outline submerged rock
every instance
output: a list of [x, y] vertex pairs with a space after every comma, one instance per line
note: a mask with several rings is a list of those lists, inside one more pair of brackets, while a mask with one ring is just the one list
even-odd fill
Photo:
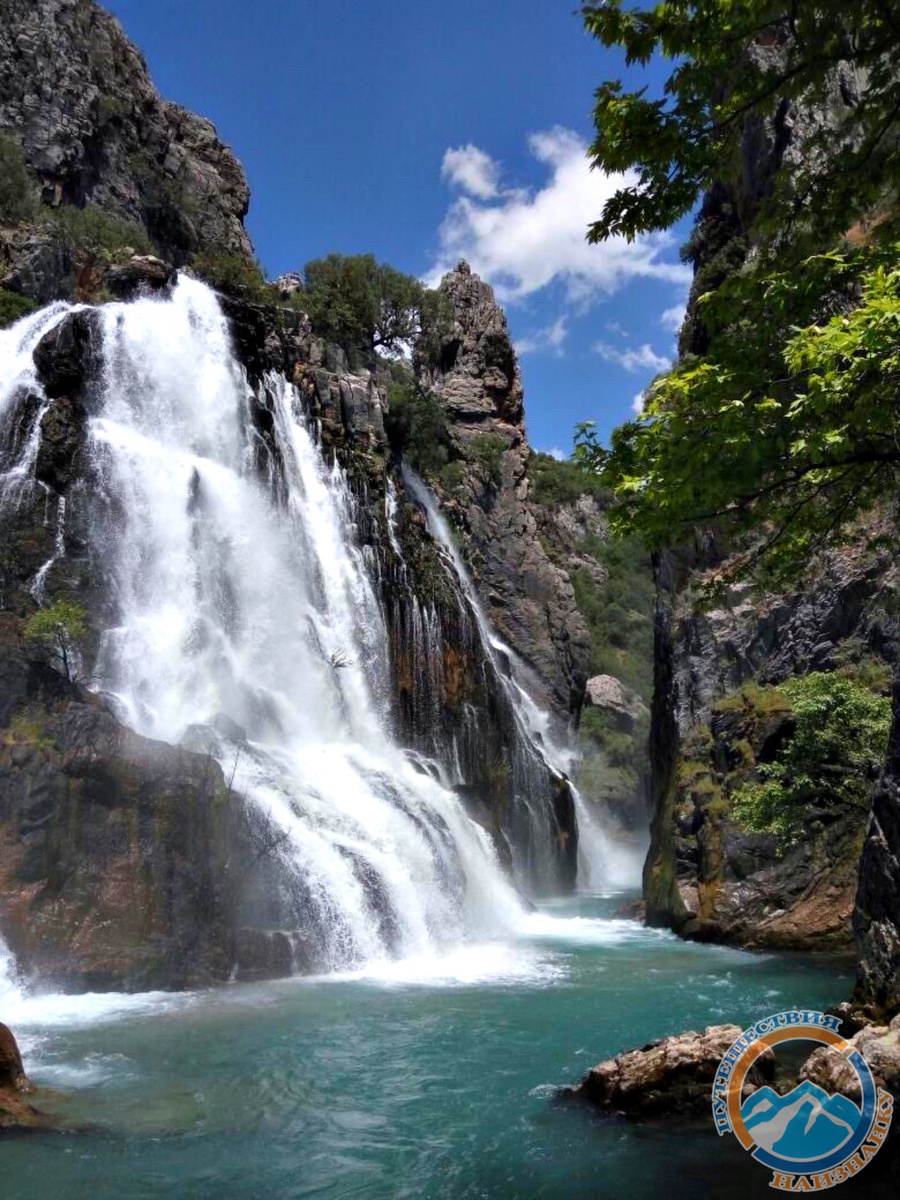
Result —
[[[709, 1110], [713, 1082], [722, 1057], [743, 1031], [736, 1025], [709, 1026], [701, 1033], [692, 1031], [660, 1040], [600, 1063], [589, 1072], [570, 1094], [588, 1101], [609, 1113], [620, 1113], [630, 1117], [684, 1115]], [[769, 1050], [761, 1054], [748, 1076], [745, 1094], [749, 1095], [757, 1087], [775, 1079], [775, 1055]]]

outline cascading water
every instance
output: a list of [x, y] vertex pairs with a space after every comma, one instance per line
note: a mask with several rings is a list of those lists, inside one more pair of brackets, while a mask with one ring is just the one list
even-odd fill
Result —
[[[487, 617], [473, 581], [447, 523], [428, 488], [413, 471], [404, 467], [404, 480], [410, 491], [425, 510], [430, 531], [444, 549], [446, 557], [476, 619], [484, 647], [494, 661], [497, 676], [502, 682], [515, 715], [519, 742], [525, 756], [539, 756], [559, 778], [570, 776], [574, 757], [572, 750], [559, 744], [552, 735], [550, 713], [535, 702], [527, 687], [528, 669], [513, 649], [500, 639]], [[578, 821], [578, 883], [581, 888], [597, 890], [610, 886], [624, 886], [635, 883], [635, 856], [616, 851], [599, 818], [591, 809], [575, 786], [569, 781]], [[546, 809], [540, 809], [532, 815], [537, 821], [546, 820]]]
[[[101, 308], [103, 372], [92, 401], [87, 443], [92, 481], [87, 521], [91, 555], [104, 566], [111, 618], [90, 676], [129, 725], [147, 736], [213, 753], [234, 785], [276, 824], [303, 896], [301, 920], [316, 941], [320, 963], [332, 969], [398, 956], [427, 955], [458, 943], [508, 932], [521, 918], [521, 905], [501, 870], [488, 834], [466, 815], [456, 794], [394, 744], [390, 736], [386, 634], [363, 554], [353, 541], [354, 502], [339, 467], [326, 467], [293, 388], [281, 377], [267, 379], [281, 478], [261, 481], [255, 468], [250, 388], [231, 351], [228, 326], [212, 291], [183, 276], [170, 296]], [[10, 372], [37, 390], [29, 362], [35, 341], [66, 309], [56, 305], [20, 331]], [[35, 455], [29, 443], [12, 469], [16, 479], [28, 475]], [[32, 588], [40, 596], [46, 569]]]

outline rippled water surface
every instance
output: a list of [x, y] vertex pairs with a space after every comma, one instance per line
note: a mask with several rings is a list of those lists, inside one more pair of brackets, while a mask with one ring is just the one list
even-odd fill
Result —
[[[851, 981], [838, 965], [691, 945], [611, 916], [621, 897], [585, 897], [532, 914], [520, 942], [465, 948], [449, 958], [409, 961], [369, 974], [240, 986], [190, 995], [29, 997], [7, 1006], [4, 1015], [22, 1039], [28, 1069], [36, 1082], [60, 1090], [59, 1110], [88, 1129], [3, 1140], [0, 1146], [0, 1194], [7, 1200], [149, 1198], [434, 1197], [769, 1196], [768, 1174], [703, 1121], [692, 1127], [650, 1127], [605, 1121], [553, 1097], [555, 1087], [575, 1080], [598, 1059], [662, 1035], [729, 1019], [742, 1023], [793, 1004], [826, 1006], [847, 995]], [[895, 1194], [871, 1169], [871, 1182], [855, 1181], [846, 1196]]]

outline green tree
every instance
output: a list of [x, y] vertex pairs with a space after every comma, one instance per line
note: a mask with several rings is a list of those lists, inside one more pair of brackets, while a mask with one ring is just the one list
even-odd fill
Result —
[[502, 484], [503, 456], [508, 447], [505, 440], [497, 434], [478, 434], [472, 441], [471, 446], [475, 459], [484, 469], [488, 481], [493, 487], [498, 487]]
[[870, 788], [883, 764], [891, 718], [891, 706], [889, 698], [840, 673], [815, 673], [788, 681], [777, 689], [791, 704], [796, 729], [777, 754], [775, 761], [757, 766], [758, 782], [742, 786], [734, 795], [733, 812], [736, 818], [749, 829], [775, 833], [788, 844], [801, 838], [813, 820], [832, 820], [849, 809], [868, 809]]
[[30, 220], [36, 212], [35, 187], [28, 169], [22, 147], [8, 135], [0, 133], [0, 221], [15, 222]]
[[[651, 388], [643, 417], [614, 430], [610, 451], [601, 446], [590, 423], [579, 426], [576, 456], [617, 493], [611, 521], [617, 533], [640, 532], [651, 550], [682, 539], [698, 524], [723, 523], [731, 532], [763, 531], [724, 567], [718, 581], [749, 573], [773, 583], [789, 583], [812, 555], [840, 538], [855, 517], [896, 491], [900, 466], [900, 254], [892, 246], [878, 253], [828, 254], [806, 263], [804, 271], [734, 279], [701, 302], [705, 322], [712, 332], [711, 351], [702, 359], [687, 359]], [[810, 319], [828, 293], [858, 296], [858, 303], [827, 318]]]
[[[803, 0], [663, 0], [651, 7], [626, 7], [625, 0], [606, 0], [582, 7], [585, 26], [604, 46], [624, 49], [626, 64], [643, 66], [659, 55], [675, 64], [658, 95], [641, 88], [626, 91], [620, 80], [607, 80], [597, 89], [594, 112], [596, 137], [590, 151], [593, 165], [607, 172], [634, 172], [636, 178], [617, 190], [589, 231], [594, 242], [619, 233], [631, 239], [643, 232], [668, 228], [691, 209], [700, 195], [716, 181], [739, 172], [743, 133], [749, 119], [771, 117], [785, 101], [800, 100], [805, 110], [828, 110], [831, 120], [809, 130], [801, 161], [792, 173], [782, 173], [768, 205], [773, 222], [783, 225], [786, 213], [814, 215], [818, 236], [844, 232], [848, 213], [863, 213], [880, 199], [886, 186], [895, 186], [897, 129], [900, 122], [900, 75], [896, 68], [900, 34], [897, 6], [885, 0], [855, 0], [850, 4]], [[847, 103], [833, 104], [838, 71]], [[855, 80], [864, 74], [866, 86], [857, 89]]]
[[296, 301], [305, 307], [318, 334], [348, 349], [370, 356], [377, 351], [396, 353], [408, 343], [414, 342], [445, 318], [446, 308], [442, 296], [438, 292], [425, 288], [419, 281], [377, 261], [372, 254], [349, 256], [333, 253], [324, 258], [311, 261], [304, 268], [304, 292]]
[[67, 680], [72, 680], [72, 658], [76, 645], [86, 632], [85, 611], [76, 601], [60, 600], [49, 607], [36, 612], [25, 624], [25, 637], [30, 642], [41, 644], [48, 650], [51, 658], [59, 663]]
[[[652, 384], [643, 416], [615, 431], [609, 449], [601, 445], [590, 422], [576, 430], [576, 461], [593, 470], [615, 494], [614, 530], [641, 535], [651, 549], [680, 541], [698, 524], [712, 524], [740, 537], [739, 548], [711, 584], [744, 575], [784, 584], [795, 581], [814, 553], [845, 535], [855, 517], [898, 488], [897, 398], [900, 373], [900, 245], [889, 240], [896, 216], [900, 78], [890, 64], [900, 46], [900, 25], [890, 6], [869, 0], [847, 7], [797, 0], [790, 5], [748, 0], [664, 0], [653, 9], [625, 10], [620, 0], [583, 9], [587, 27], [607, 45], [621, 45], [630, 64], [643, 64], [660, 51], [676, 62], [659, 98], [607, 82], [598, 91], [593, 163], [606, 170], [636, 172], [636, 182], [618, 190], [588, 234], [594, 240], [664, 228], [688, 211], [701, 190], [739, 177], [746, 130], [788, 101], [829, 113], [798, 128], [790, 168], [781, 169], [749, 232], [756, 253], [745, 261], [746, 238], [735, 239], [694, 307], [706, 333], [702, 357], [684, 356], [674, 371]], [[842, 235], [856, 223], [864, 232], [855, 249]], [[865, 86], [855, 92], [846, 80], [865, 76]], [[861, 68], [856, 77], [838, 64]]]

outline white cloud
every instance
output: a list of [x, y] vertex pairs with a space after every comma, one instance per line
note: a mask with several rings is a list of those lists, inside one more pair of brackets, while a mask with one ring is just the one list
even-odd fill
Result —
[[664, 328], [674, 333], [678, 332], [684, 320], [686, 309], [685, 304], [679, 304], [668, 308], [661, 314], [660, 323]]
[[557, 356], [562, 356], [564, 343], [568, 334], [566, 319], [563, 315], [550, 325], [536, 331], [515, 342], [515, 350], [520, 356], [544, 350], [548, 350]]
[[645, 400], [645, 395], [644, 390], [635, 394], [632, 400], [631, 407], [632, 412], [639, 417], [643, 411]]
[[543, 452], [558, 461], [567, 461], [568, 456], [560, 447], [554, 447]]
[[639, 348], [622, 350], [603, 342], [596, 342], [591, 348], [605, 359], [621, 366], [628, 372], [637, 372], [643, 370], [651, 370], [657, 374], [672, 365], [670, 359], [655, 352], [649, 343], [643, 343]]
[[496, 197], [499, 191], [500, 165], [482, 150], [470, 143], [462, 147], [446, 150], [442, 165], [442, 177], [479, 199], [484, 200]]
[[622, 186], [635, 182], [630, 175], [609, 176], [590, 169], [584, 141], [574, 132], [559, 126], [530, 136], [528, 144], [532, 156], [547, 169], [547, 179], [539, 189], [499, 189], [499, 165], [475, 145], [446, 152], [442, 175], [468, 193], [453, 202], [440, 228], [441, 252], [428, 281], [433, 284], [463, 256], [476, 272], [493, 284], [502, 302], [518, 301], [557, 281], [564, 286], [569, 302], [582, 307], [599, 295], [614, 293], [633, 277], [655, 278], [685, 287], [691, 277], [689, 267], [662, 257], [673, 241], [668, 233], [642, 236], [629, 243], [619, 236], [594, 247], [586, 241], [587, 226], [599, 217], [606, 200]]

